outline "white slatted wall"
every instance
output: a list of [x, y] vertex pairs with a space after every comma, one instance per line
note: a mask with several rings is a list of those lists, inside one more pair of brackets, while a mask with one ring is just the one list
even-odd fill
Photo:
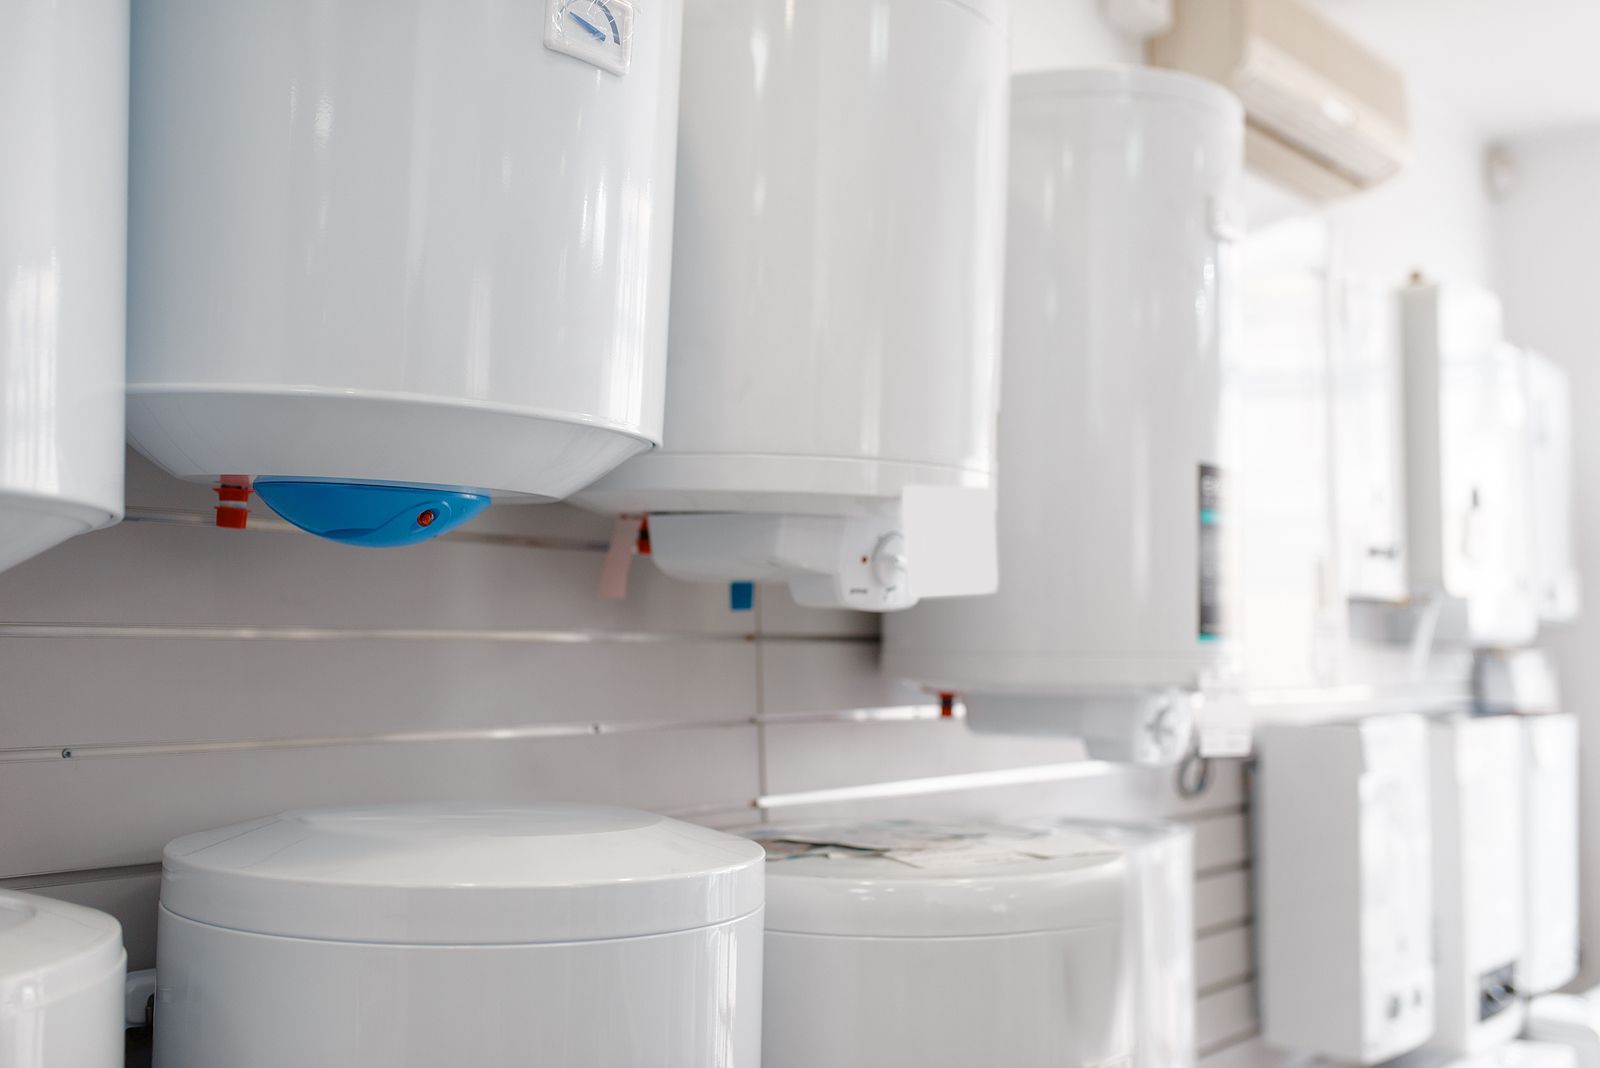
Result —
[[1167, 772], [1083, 773], [1077, 742], [974, 736], [877, 674], [875, 618], [798, 609], [778, 591], [762, 590], [755, 613], [730, 612], [725, 589], [674, 583], [640, 562], [625, 603], [595, 597], [607, 521], [558, 506], [495, 510], [476, 533], [400, 551], [335, 547], [269, 522], [242, 534], [208, 526], [209, 496], [130, 457], [130, 522], [74, 541], [0, 577], [0, 885], [37, 890], [108, 910], [123, 920], [133, 968], [152, 964], [160, 847], [173, 836], [299, 805], [366, 799], [440, 797], [553, 797], [644, 806], [723, 826], [751, 821], [769, 806], [771, 819], [878, 815], [1178, 817], [1197, 830], [1198, 1029], [1202, 1052], [1222, 1051], [1254, 1033], [1245, 783], [1239, 765], [1220, 765], [1203, 797], [1181, 801]]

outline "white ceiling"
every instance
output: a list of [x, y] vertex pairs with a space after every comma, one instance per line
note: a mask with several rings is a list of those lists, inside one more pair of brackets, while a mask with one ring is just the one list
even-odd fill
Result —
[[1600, 123], [1600, 0], [1314, 0], [1318, 6], [1356, 36], [1400, 66], [1413, 83], [1461, 110], [1487, 136], [1499, 138], [1546, 129]]

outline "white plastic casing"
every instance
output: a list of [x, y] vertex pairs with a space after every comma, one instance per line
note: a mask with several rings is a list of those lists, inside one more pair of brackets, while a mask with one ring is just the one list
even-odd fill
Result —
[[139, 4], [134, 24], [129, 435], [141, 450], [181, 478], [270, 475], [476, 488], [504, 497], [562, 498], [661, 438], [682, 0], [639, 4], [624, 75], [546, 46], [546, 3], [501, 4], [485, 0], [397, 0], [375, 5], [316, 0], [214, 4], [156, 0]]
[[1134, 1044], [1131, 1068], [1190, 1068], [1196, 1061], [1195, 1016], [1196, 1012], [1193, 830], [1183, 825], [1158, 822], [1122, 824], [1071, 820], [1056, 822], [1050, 826], [1082, 832], [1124, 851], [1125, 891], [1123, 980], [1131, 991]]
[[1573, 518], [1572, 417], [1569, 377], [1563, 368], [1539, 352], [1525, 352], [1525, 367], [1529, 413], [1529, 482], [1534, 530], [1534, 564], [1538, 610], [1542, 622], [1568, 622], [1578, 617], [1581, 602], [1580, 584], [1575, 557]]
[[982, 828], [951, 829], [897, 822], [884, 826], [763, 830], [763, 838], [793, 833], [861, 841], [863, 835], [896, 843], [887, 855], [849, 854], [769, 860], [763, 1065], [767, 1068], [880, 1068], [889, 1064], [952, 1068], [983, 1064], [1022, 1068], [1084, 1068], [1125, 1063], [1131, 1052], [1131, 1007], [1123, 975], [1124, 867], [1120, 849], [1077, 832]]
[[121, 1068], [124, 1056], [124, 1014], [123, 995], [126, 961], [120, 925], [112, 916], [84, 907], [34, 895], [0, 890], [0, 1064], [8, 1068]]
[[1432, 1033], [1436, 1017], [1433, 967], [1428, 726], [1416, 715], [1394, 715], [1349, 722], [1309, 725], [1267, 724], [1256, 733], [1257, 929], [1263, 1038], [1280, 1049], [1356, 1064], [1375, 1064], [1422, 1046]]
[[1579, 728], [1576, 716], [1568, 714], [1519, 716], [1523, 736], [1525, 809], [1521, 838], [1526, 857], [1521, 865], [1526, 877], [1525, 918], [1525, 950], [1517, 981], [1518, 992], [1527, 995], [1544, 993], [1564, 987], [1577, 974], [1579, 966], [1579, 844], [1578, 831], [1579, 793], [1578, 776]]
[[1236, 99], [1209, 82], [1172, 72], [1108, 68], [1020, 76], [1014, 80], [999, 489], [1000, 587], [997, 595], [922, 605], [886, 620], [884, 664], [891, 674], [965, 696], [974, 728], [1002, 729], [1005, 708], [984, 709], [992, 697], [1032, 711], [1053, 707], [1032, 729], [1074, 734], [1082, 715], [1096, 715], [1108, 695], [1124, 694], [1130, 717], [1149, 703], [1134, 690], [1191, 689], [1217, 665], [1226, 637], [1223, 577], [1227, 491], [1219, 423], [1221, 357], [1234, 313], [1230, 217], [1242, 166], [1242, 116]]
[[283, 1065], [514, 1064], [754, 1066], [760, 1047], [763, 867], [761, 851], [745, 840], [639, 811], [572, 805], [412, 804], [308, 810], [177, 839], [165, 851], [159, 927], [155, 1065], [273, 1068]]
[[[997, 390], [1007, 91], [1005, 0], [967, 0], [930, 6], [917, 0], [688, 0], [686, 13], [665, 447], [630, 461], [581, 495], [579, 503], [599, 511], [652, 513], [652, 556], [666, 570], [688, 577], [781, 580], [794, 575], [796, 596], [817, 598], [816, 567], [769, 553], [782, 519], [752, 524], [737, 513], [782, 517], [850, 517], [870, 521], [871, 532], [841, 522], [807, 523], [812, 539], [827, 531], [826, 557], [859, 558], [861, 540], [902, 537], [910, 583], [868, 575], [835, 578], [832, 602], [858, 608], [898, 608], [910, 598], [991, 591], [995, 584], [991, 487]], [[905, 496], [917, 487], [945, 488], [948, 510], [925, 522]], [[690, 540], [659, 539], [656, 514], [699, 513]], [[705, 551], [683, 558], [705, 539], [716, 545], [720, 566]]]
[[1416, 597], [1453, 597], [1465, 601], [1468, 632], [1475, 643], [1492, 646], [1528, 645], [1537, 635], [1540, 608], [1535, 593], [1528, 400], [1524, 353], [1505, 343], [1499, 299], [1487, 291], [1420, 284], [1407, 287], [1399, 295], [1404, 389], [1406, 520], [1411, 585]]
[[1431, 721], [1434, 869], [1433, 883], [1438, 1013], [1432, 1047], [1457, 1054], [1479, 1053], [1519, 1034], [1526, 1004], [1517, 997], [1499, 995], [1519, 983], [1525, 954], [1526, 918], [1524, 739], [1520, 716], [1471, 717], [1457, 716]]
[[123, 401], [129, 12], [127, 0], [19, 0], [0, 8], [0, 252], [0, 569], [7, 568], [79, 533], [114, 523], [123, 515]]

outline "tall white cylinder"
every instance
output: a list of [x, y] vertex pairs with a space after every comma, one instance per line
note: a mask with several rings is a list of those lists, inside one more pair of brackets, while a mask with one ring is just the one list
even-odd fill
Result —
[[1112, 735], [1123, 712], [1173, 718], [1176, 707], [1164, 700], [1123, 709], [1121, 694], [1192, 689], [1215, 662], [1226, 637], [1226, 606], [1221, 603], [1226, 494], [1219, 429], [1221, 355], [1230, 329], [1230, 220], [1242, 163], [1242, 117], [1238, 103], [1221, 88], [1189, 76], [1143, 69], [1101, 69], [1020, 76], [1014, 80], [999, 475], [1000, 589], [995, 596], [926, 604], [886, 622], [886, 667], [897, 675], [965, 695], [974, 726], [1062, 729], [1069, 714], [1087, 716], [1091, 734]]
[[552, 0], [510, 5], [484, 0], [397, 0], [389, 3], [147, 0], [136, 11], [134, 43], [129, 424], [136, 445], [177, 476], [201, 481], [232, 474], [309, 483], [390, 484], [534, 499], [563, 497], [661, 439], [681, 24], [681, 0]]
[[[870, 557], [882, 537], [900, 531], [901, 494], [910, 486], [976, 490], [985, 509], [994, 455], [1007, 91], [1005, 0], [969, 0], [931, 5], [918, 0], [688, 0], [686, 14], [665, 447], [624, 465], [584, 493], [580, 501], [598, 510], [878, 518], [847, 537]], [[651, 521], [657, 562], [673, 568], [677, 521]], [[700, 524], [684, 540], [714, 540], [718, 552], [738, 556], [737, 538]], [[734, 563], [724, 577], [768, 578]], [[880, 599], [855, 598], [856, 607], [894, 607]], [[866, 566], [856, 584], [884, 585]], [[906, 555], [917, 565], [918, 546], [910, 537]], [[922, 589], [941, 585], [930, 572]]]
[[123, 515], [123, 412], [129, 12], [127, 0], [18, 0], [0, 7], [0, 247], [0, 570], [80, 533], [116, 522]]
[[124, 1062], [124, 1040], [126, 956], [119, 921], [103, 912], [41, 896], [0, 890], [0, 1064], [8, 1068], [121, 1068]]

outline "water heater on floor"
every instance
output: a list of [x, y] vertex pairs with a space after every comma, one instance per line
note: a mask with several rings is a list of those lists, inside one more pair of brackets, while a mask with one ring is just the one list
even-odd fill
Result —
[[895, 820], [851, 827], [764, 828], [756, 835], [769, 849], [762, 1064], [769, 1068], [880, 1068], [892, 1065], [946, 1068], [999, 1064], [1011, 1068], [1098, 1068], [1129, 1063], [1133, 1039], [1123, 951], [1125, 872], [1121, 849], [1081, 832], [984, 826], [950, 828]]
[[893, 675], [963, 696], [974, 730], [1078, 734], [1098, 756], [1151, 761], [1174, 759], [1187, 743], [1196, 690], [1216, 665], [1229, 637], [1225, 574], [1229, 492], [1219, 418], [1222, 354], [1231, 337], [1234, 198], [1241, 171], [1242, 118], [1237, 100], [1210, 82], [1171, 72], [1110, 68], [1019, 76], [1013, 89], [999, 487], [1000, 585], [997, 595], [924, 605], [886, 622], [884, 664]]
[[120, 924], [115, 918], [93, 909], [31, 894], [0, 890], [0, 1064], [8, 1068], [119, 1068], [124, 1064], [124, 996], [126, 961]]
[[589, 1065], [626, 1068], [755, 1066], [760, 1054], [763, 878], [762, 850], [744, 839], [643, 812], [582, 804], [429, 804], [313, 808], [180, 838], [165, 847], [160, 904], [154, 1062], [159, 1067], [281, 1068], [291, 1065], [385, 1068], [395, 1065]]
[[930, 5], [919, 0], [686, 0], [665, 448], [629, 461], [585, 492], [579, 503], [606, 513], [648, 512], [652, 558], [666, 573], [692, 580], [785, 582], [800, 603], [880, 610], [903, 608], [921, 598], [990, 592], [995, 584], [992, 478], [997, 380], [1007, 83], [1006, 0], [966, 0]]
[[123, 406], [129, 6], [127, 0], [19, 0], [0, 8], [0, 240], [0, 569], [12, 566], [72, 536], [116, 522], [123, 514]]
[[400, 545], [434, 536], [472, 517], [493, 499], [561, 499], [661, 439], [682, 0], [545, 0], [511, 5], [482, 0], [245, 0], [235, 3], [147, 0], [134, 13], [133, 49], [128, 420], [133, 443], [179, 478], [253, 488], [291, 523], [349, 544]]

